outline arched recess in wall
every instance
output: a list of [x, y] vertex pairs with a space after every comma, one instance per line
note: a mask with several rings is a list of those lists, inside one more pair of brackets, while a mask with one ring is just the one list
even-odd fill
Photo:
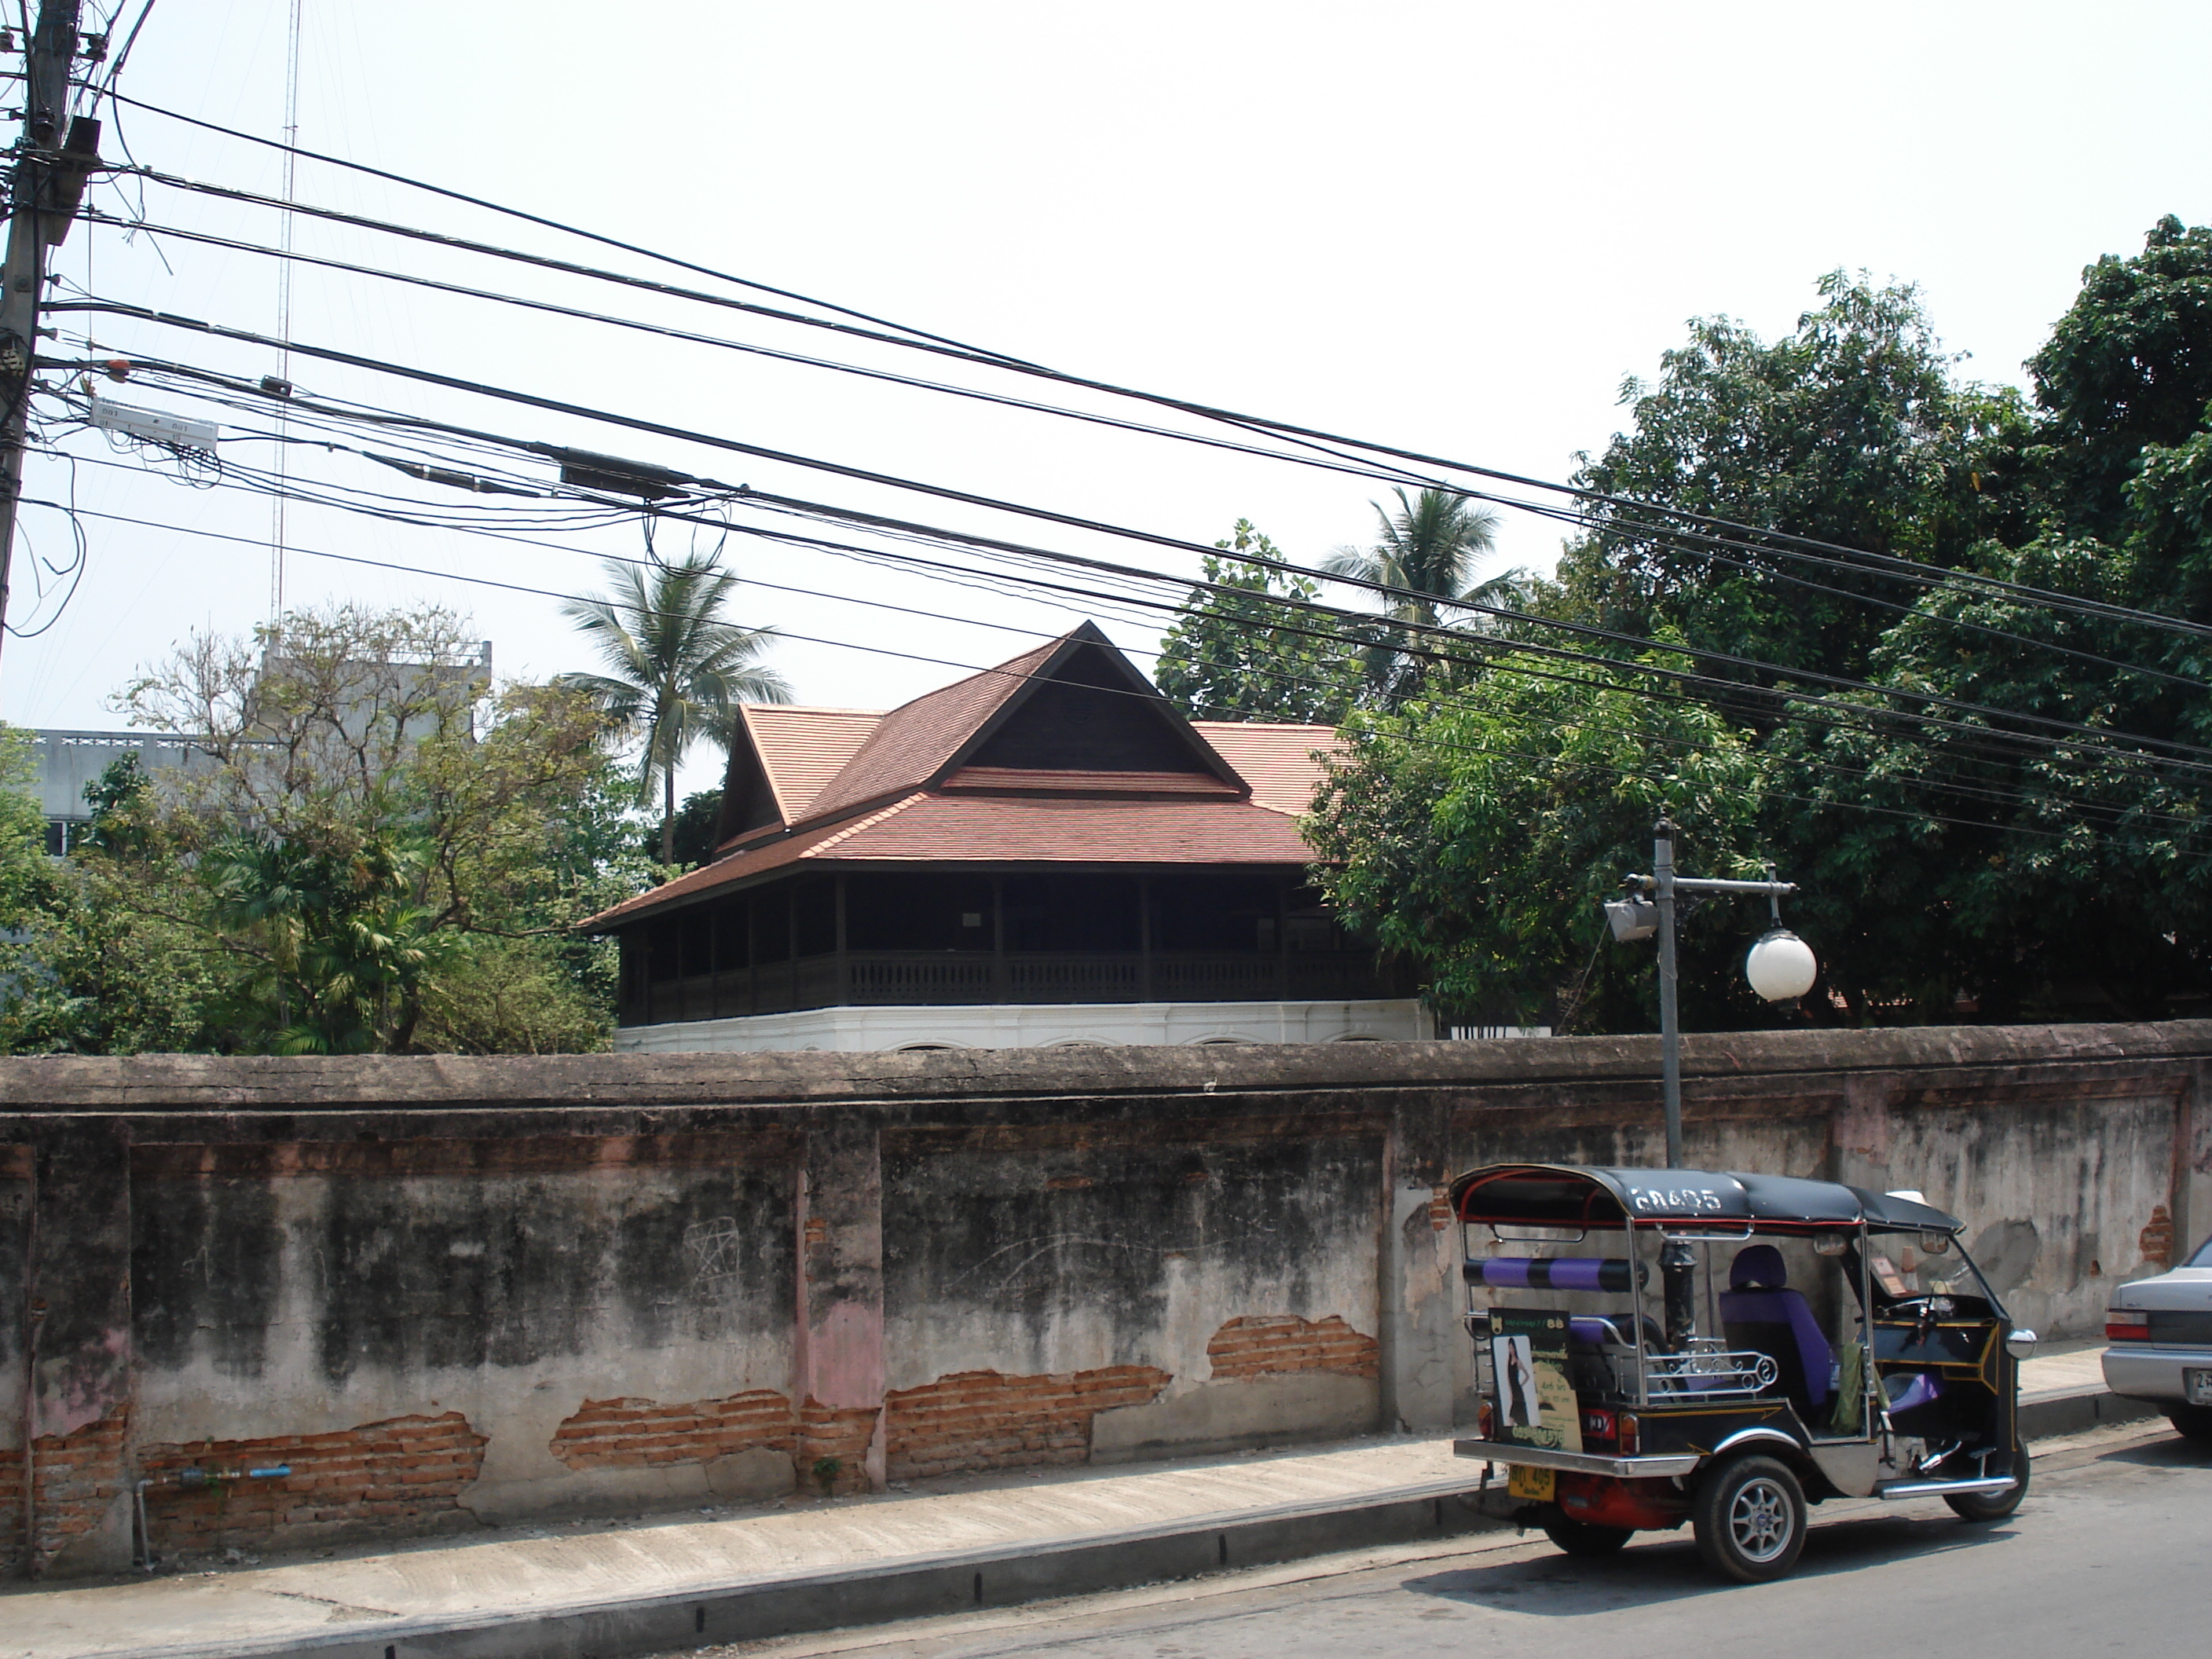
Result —
[[1206, 1036], [1195, 1039], [1188, 1046], [1258, 1046], [1255, 1039], [1232, 1034], [1224, 1034]]
[[895, 1046], [890, 1052], [897, 1053], [922, 1053], [957, 1051], [965, 1046], [951, 1042], [931, 1041], [921, 1041]]

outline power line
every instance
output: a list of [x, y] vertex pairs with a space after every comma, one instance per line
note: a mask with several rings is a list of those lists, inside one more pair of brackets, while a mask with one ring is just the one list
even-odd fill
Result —
[[[241, 240], [88, 210], [86, 218], [233, 251], [245, 252], [681, 341], [1030, 412], [1381, 482], [1419, 483], [1428, 482], [1406, 471], [1324, 455], [1279, 450], [788, 351], [690, 331]], [[1719, 553], [1708, 553], [1714, 561], [1780, 582], [1982, 635], [2020, 643], [2093, 665], [2197, 689], [2203, 681], [1972, 621], [1822, 584]], [[1608, 520], [1607, 529], [1635, 528], [1662, 544], [1693, 542], [1704, 546], [1765, 553], [1831, 568], [1869, 574], [1913, 586], [1939, 589], [1967, 584], [1957, 573], [1925, 568], [1919, 573], [1871, 572], [1852, 562], [1624, 520]], [[1466, 490], [1468, 497], [1575, 526], [1588, 527], [1588, 519], [1578, 511], [1480, 490]], [[2069, 604], [2061, 608], [2094, 617], [2103, 613]]]
[[[1218, 550], [1175, 538], [759, 446], [653, 421], [295, 341], [289, 348], [301, 355], [767, 460], [1181, 551], [1206, 555]], [[2100, 740], [2117, 739], [2212, 759], [2212, 747], [2008, 709], [1928, 691], [1910, 691], [1846, 677], [1701, 648], [1695, 650], [1590, 624], [1459, 599], [1457, 608], [1505, 621], [1644, 650], [1684, 652], [1702, 660], [1811, 684], [2063, 731]], [[53, 309], [100, 312], [265, 347], [276, 343], [259, 333], [120, 302], [91, 300], [58, 304]], [[1389, 598], [1433, 602], [1435, 598], [1363, 579], [1305, 570], [1284, 562], [1255, 558], [1249, 562], [1365, 589]], [[687, 480], [723, 494], [737, 494], [741, 488], [686, 475]], [[566, 453], [555, 446], [519, 441], [515, 447], [534, 453]], [[173, 362], [158, 365], [173, 373], [205, 377], [207, 374]], [[446, 423], [417, 419], [410, 423], [425, 429], [445, 429]], [[1734, 694], [1744, 690], [1740, 684], [1716, 681]], [[493, 436], [455, 426], [452, 429], [479, 437]], [[216, 382], [240, 386], [229, 377], [213, 376]], [[1546, 649], [1516, 641], [1516, 648]]]
[[[449, 570], [413, 566], [359, 556], [299, 546], [294, 550], [304, 556], [402, 574], [566, 601], [584, 602], [593, 597]], [[1819, 808], [1850, 811], [2039, 840], [2063, 840], [2058, 833], [1856, 801], [1813, 797], [1770, 789], [1765, 798], [1801, 803]], [[1620, 766], [1474, 744], [1457, 744], [1413, 734], [1401, 734], [1398, 739], [1416, 747], [1522, 761], [1575, 771], [1599, 772], [1657, 784], [1671, 779]], [[921, 653], [824, 636], [795, 634], [780, 629], [763, 630], [773, 637], [959, 670], [967, 673], [997, 672], [1024, 679], [1040, 678], [992, 665], [979, 665]], [[257, 547], [262, 544], [252, 538], [88, 509], [76, 509], [84, 516]], [[68, 512], [72, 510], [53, 501], [26, 497], [24, 504]], [[1112, 693], [1149, 701], [1150, 693]], [[1657, 733], [1625, 734], [1656, 738]]]
[[[855, 523], [874, 531], [1006, 552], [1024, 558], [1072, 565], [1094, 573], [1152, 584], [1164, 582], [1201, 588], [1209, 586], [1193, 579], [1170, 577], [1161, 573], [899, 520], [744, 490], [738, 497], [751, 504], [769, 504], [835, 521]], [[1925, 714], [1910, 715], [1899, 711], [1874, 709], [1802, 693], [1782, 694], [1800, 707], [1810, 705], [1831, 711], [1826, 723], [1847, 725], [1893, 736], [1909, 735], [1876, 720], [1881, 714], [1889, 721], [1936, 726], [1963, 733], [1982, 746], [1995, 738], [2019, 745], [2042, 744], [2056, 754], [2062, 746], [2054, 740]], [[355, 416], [377, 423], [390, 422], [461, 434], [477, 442], [526, 451], [549, 447], [392, 413], [370, 411]], [[1644, 662], [1626, 664], [1632, 672], [1671, 679], [1678, 683], [1732, 694], [1743, 690], [1738, 684]], [[1581, 651], [1488, 637], [1484, 642], [1490, 649], [1507, 649], [1584, 665], [1593, 660]], [[2174, 766], [2191, 771], [2203, 769], [2184, 761], [2158, 759], [2091, 744], [2075, 748], [2127, 763]], [[1317, 614], [1373, 625], [1382, 620], [1279, 596], [1277, 602]], [[1389, 627], [1465, 645], [1475, 637], [1437, 626], [1391, 623]], [[170, 372], [240, 389], [244, 384], [201, 370], [169, 368]], [[1424, 647], [1419, 653], [1447, 660], [1474, 661], [1452, 658], [1452, 653]], [[683, 518], [681, 514], [665, 507], [654, 509], [658, 516]], [[1650, 648], [1676, 654], [1674, 648], [1654, 641]], [[1249, 590], [1231, 589], [1215, 583], [1217, 590], [1249, 595]], [[403, 516], [410, 522], [421, 522], [412, 513]], [[714, 520], [708, 527], [725, 529], [721, 521]]]
[[547, 217], [382, 169], [265, 138], [128, 97], [114, 89], [111, 81], [101, 95], [146, 112], [321, 163], [355, 171], [651, 259], [738, 286], [804, 304], [988, 360], [1023, 367], [1033, 367], [1014, 358], [846, 307], [738, 276]]
[[[665, 516], [821, 551], [901, 566], [925, 565], [937, 571], [950, 571], [955, 568], [899, 554], [734, 523], [698, 520], [676, 510], [648, 509]], [[416, 514], [302, 494], [298, 497], [425, 529], [457, 529], [495, 539], [562, 551], [581, 550], [532, 538], [474, 526], [451, 525], [423, 519]], [[829, 592], [748, 577], [752, 585], [764, 589], [888, 610], [939, 621], [969, 623], [1030, 637], [1048, 637], [1031, 629], [947, 615], [839, 592]], [[1888, 780], [1911, 787], [2001, 805], [2033, 806], [2039, 799], [2022, 789], [2003, 789], [1923, 777], [1892, 778]], [[1679, 705], [1705, 706], [1694, 698], [1530, 668], [1520, 664], [1512, 670], [1526, 677], [1597, 691], [1619, 691], [1645, 701]], [[1101, 599], [1117, 605], [1133, 605], [1152, 612], [1177, 612], [1181, 608], [1164, 600], [1141, 598], [1124, 600], [1091, 590], [1028, 578], [1004, 580], [1079, 599], [1093, 607]], [[2114, 815], [2111, 828], [2117, 828], [2119, 818], [2130, 815], [2195, 829], [2201, 821], [2134, 809], [2122, 809], [2102, 803], [2075, 803], [2069, 809], [2080, 812], [2109, 812]], [[1798, 763], [1815, 770], [1864, 781], [1874, 780], [1875, 773], [1826, 759], [1806, 757]], [[1273, 623], [1268, 631], [1304, 635], [1340, 644], [1347, 643], [1342, 635]], [[1688, 740], [1670, 738], [1660, 733], [1595, 727], [1619, 735], [1676, 747], [1688, 747]], [[288, 488], [287, 481], [246, 469], [243, 487], [264, 490]], [[1488, 660], [1422, 649], [1416, 653], [1435, 661], [1480, 667]], [[1634, 668], [1613, 659], [1574, 656], [1573, 660], [1589, 667]], [[1282, 597], [1209, 584], [1222, 592], [1233, 592], [1255, 599], [1279, 599]], [[1465, 710], [1468, 706], [1449, 697], [1432, 697], [1426, 700], [1443, 708]], [[600, 557], [649, 568], [656, 562], [602, 553]], [[1277, 676], [1286, 683], [1319, 687], [1320, 683], [1300, 676]], [[1328, 611], [1337, 618], [1372, 623], [1377, 620], [1344, 611]], [[1833, 727], [1849, 724], [1832, 720], [1812, 719], [1808, 723]], [[1480, 646], [1480, 636], [1453, 635], [1462, 643]], [[1848, 727], [1878, 733], [1881, 728], [1869, 725], [1850, 724]], [[414, 502], [386, 495], [382, 498], [412, 508]], [[1139, 654], [1158, 656], [1158, 652], [1139, 650]], [[2099, 780], [2088, 778], [2075, 781], [2092, 784]], [[1062, 599], [1044, 602], [1062, 605]]]
[[[1808, 550], [1842, 559], [1852, 568], [1923, 581], [1940, 568], [1915, 561], [1652, 502], [1352, 437], [1064, 372], [950, 343], [888, 335], [627, 275], [327, 209], [295, 204], [292, 210], [359, 228], [637, 288], [806, 326], [826, 328], [891, 345], [951, 356], [974, 363], [1171, 409], [1251, 432], [1273, 434], [1344, 460], [1349, 449], [1540, 490], [1625, 512], [1650, 514], [1755, 538], [1746, 546], [1781, 557]], [[2212, 636], [2212, 626], [1963, 570], [1941, 571], [1948, 580], [2028, 600], [2167, 631]], [[123, 170], [177, 188], [278, 210], [286, 204], [254, 192], [135, 167]], [[1407, 475], [1406, 480], [1495, 501], [1443, 479]]]

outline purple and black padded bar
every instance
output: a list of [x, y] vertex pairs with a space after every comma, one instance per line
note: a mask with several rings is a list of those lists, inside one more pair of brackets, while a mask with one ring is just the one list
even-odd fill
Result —
[[1462, 1273], [1468, 1282], [1493, 1288], [1626, 1293], [1632, 1290], [1632, 1262], [1626, 1258], [1561, 1258], [1495, 1257], [1466, 1261]]

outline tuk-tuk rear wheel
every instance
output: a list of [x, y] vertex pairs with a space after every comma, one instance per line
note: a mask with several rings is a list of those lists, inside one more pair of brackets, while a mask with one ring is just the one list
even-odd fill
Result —
[[1588, 1558], [1607, 1556], [1620, 1550], [1632, 1536], [1632, 1529], [1560, 1518], [1542, 1522], [1542, 1529], [1557, 1547], [1571, 1556]]
[[1987, 1495], [1976, 1494], [1947, 1497], [1945, 1502], [1960, 1517], [1969, 1522], [1987, 1522], [2006, 1519], [2017, 1510], [2027, 1492], [2030, 1476], [2030, 1453], [2024, 1444], [2016, 1449], [2013, 1471], [2016, 1478], [2014, 1486], [2003, 1492]]
[[1742, 1583], [1765, 1582], [1784, 1577], [1793, 1569], [1802, 1550], [1807, 1528], [1807, 1510], [1801, 1485], [1790, 1468], [1773, 1458], [1747, 1454], [1725, 1462], [1710, 1472], [1693, 1500], [1692, 1521], [1698, 1552], [1711, 1569]]

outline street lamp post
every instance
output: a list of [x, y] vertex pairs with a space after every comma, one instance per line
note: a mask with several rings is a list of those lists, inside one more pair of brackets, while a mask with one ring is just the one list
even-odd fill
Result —
[[[1747, 976], [1755, 992], [1770, 1001], [1791, 1000], [1810, 989], [1817, 976], [1818, 965], [1810, 948], [1779, 924], [1778, 897], [1798, 890], [1795, 883], [1686, 878], [1676, 874], [1673, 854], [1677, 826], [1663, 817], [1655, 827], [1652, 874], [1626, 877], [1623, 884], [1630, 896], [1606, 905], [1615, 939], [1632, 941], [1657, 935], [1667, 1166], [1679, 1168], [1682, 1158], [1675, 895], [1681, 892], [1757, 894], [1770, 897], [1773, 926], [1753, 946], [1746, 963]], [[1649, 900], [1635, 896], [1638, 888], [1652, 895]]]

